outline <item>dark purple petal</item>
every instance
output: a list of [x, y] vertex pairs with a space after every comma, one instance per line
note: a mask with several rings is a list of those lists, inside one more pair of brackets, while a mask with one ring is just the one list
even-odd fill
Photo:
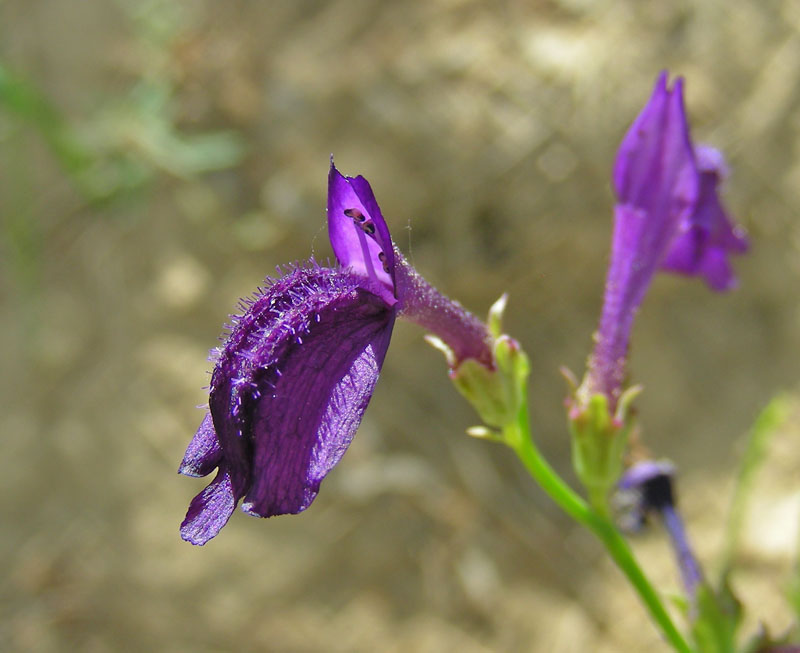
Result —
[[379, 298], [359, 290], [354, 295], [331, 306], [320, 314], [320, 324], [311, 329], [302, 346], [290, 348], [278, 366], [285, 371], [280, 377], [268, 373], [258, 383], [266, 389], [255, 409], [252, 420], [254, 443], [254, 479], [242, 507], [246, 512], [263, 517], [288, 513], [297, 513], [307, 508], [316, 497], [321, 481], [344, 454], [354, 435], [373, 392], [387, 348], [394, 318]]
[[179, 473], [189, 476], [199, 477], [206, 476], [218, 466], [222, 458], [222, 451], [213, 424], [211, 414], [207, 413], [186, 451], [182, 462], [179, 468]]
[[699, 194], [695, 209], [682, 227], [681, 233], [672, 246], [661, 266], [664, 270], [692, 276], [703, 276], [714, 291], [726, 291], [736, 286], [736, 280], [727, 258], [729, 253], [741, 254], [747, 251], [749, 243], [743, 229], [735, 225], [726, 213], [718, 195], [718, 187], [727, 175], [727, 169], [721, 154], [716, 150], [707, 146], [698, 146], [695, 151], [699, 173]]
[[231, 477], [225, 467], [221, 466], [214, 480], [192, 500], [186, 516], [181, 526], [181, 538], [195, 545], [202, 545], [215, 536], [228, 521], [234, 510], [236, 503], [233, 490]]
[[389, 305], [395, 302], [394, 283], [394, 253], [389, 231], [369, 184], [363, 177], [344, 177], [331, 163], [328, 192], [328, 224], [329, 236], [336, 258], [343, 267], [348, 267], [374, 284], [376, 294], [380, 294]]

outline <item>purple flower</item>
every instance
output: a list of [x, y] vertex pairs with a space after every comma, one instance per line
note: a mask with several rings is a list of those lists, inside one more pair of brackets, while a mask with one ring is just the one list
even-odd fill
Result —
[[627, 132], [619, 149], [612, 177], [617, 198], [611, 256], [600, 323], [587, 381], [590, 392], [605, 394], [609, 399], [612, 412], [619, 397], [624, 379], [629, 337], [636, 311], [641, 303], [653, 277], [658, 269], [690, 275], [702, 275], [714, 290], [727, 290], [736, 284], [727, 260], [727, 253], [741, 253], [747, 249], [747, 241], [741, 229], [732, 225], [719, 200], [717, 190], [725, 169], [721, 155], [711, 148], [692, 145], [684, 109], [682, 79], [678, 78], [670, 90], [665, 71], [659, 77], [650, 100]]
[[366, 179], [343, 177], [332, 165], [329, 176], [328, 220], [331, 243], [341, 267], [330, 269], [311, 263], [294, 267], [243, 304], [244, 314], [236, 318], [226, 342], [217, 354], [210, 387], [209, 412], [189, 446], [179, 470], [183, 474], [202, 477], [217, 468], [216, 478], [192, 501], [181, 529], [182, 538], [194, 544], [204, 544], [223, 528], [241, 498], [243, 511], [261, 517], [304, 511], [314, 500], [324, 477], [341, 458], [353, 438], [376, 384], [394, 325], [397, 303], [394, 293], [394, 255], [389, 232]]
[[217, 469], [216, 477], [192, 502], [180, 529], [183, 539], [202, 546], [225, 526], [238, 502], [244, 498], [242, 509], [251, 515], [263, 517], [304, 511], [314, 500], [323, 479], [345, 454], [371, 398], [390, 340], [396, 316], [401, 314], [437, 332], [453, 349], [458, 360], [473, 357], [490, 366], [492, 359], [485, 325], [431, 287], [405, 261], [395, 248], [369, 183], [362, 177], [345, 177], [331, 164], [328, 189], [328, 223], [330, 240], [339, 265], [330, 269], [311, 262], [293, 267], [242, 304], [243, 314], [235, 319], [224, 345], [215, 353], [208, 413], [186, 451], [179, 473], [202, 477]]
[[658, 513], [668, 533], [673, 550], [675, 554], [684, 587], [690, 599], [694, 600], [697, 588], [703, 580], [702, 571], [691, 549], [680, 514], [677, 510], [674, 489], [674, 466], [666, 462], [644, 461], [633, 465], [624, 473], [618, 484], [622, 496], [632, 495], [633, 501], [629, 501], [631, 510], [628, 516], [628, 524], [632, 530], [640, 530], [650, 513]]

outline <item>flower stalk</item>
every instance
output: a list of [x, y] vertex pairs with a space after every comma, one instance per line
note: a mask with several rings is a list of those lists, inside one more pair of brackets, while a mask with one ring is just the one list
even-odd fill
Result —
[[617, 566], [629, 581], [652, 618], [674, 650], [684, 653], [691, 653], [692, 649], [674, 623], [658, 594], [642, 570], [624, 538], [607, 515], [595, 509], [566, 484], [543, 457], [532, 440], [526, 403], [521, 409], [516, 422], [506, 427], [504, 440], [512, 449], [533, 478], [560, 508], [576, 521], [586, 527], [601, 541]]

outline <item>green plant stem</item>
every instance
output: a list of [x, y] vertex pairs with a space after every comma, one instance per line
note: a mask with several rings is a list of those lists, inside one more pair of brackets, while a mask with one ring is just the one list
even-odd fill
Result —
[[517, 423], [507, 426], [504, 433], [506, 441], [514, 450], [531, 475], [554, 501], [571, 517], [591, 530], [603, 543], [617, 565], [631, 583], [652, 617], [674, 649], [683, 653], [691, 653], [691, 649], [675, 625], [663, 605], [659, 596], [639, 566], [629, 546], [609, 518], [599, 513], [591, 507], [557, 475], [537, 449], [531, 437], [526, 406], [520, 410]]

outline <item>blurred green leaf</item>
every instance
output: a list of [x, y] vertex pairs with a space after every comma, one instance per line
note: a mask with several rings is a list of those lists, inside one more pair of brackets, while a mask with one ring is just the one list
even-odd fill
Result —
[[[787, 597], [796, 617], [795, 630], [800, 631], [800, 538], [798, 538], [797, 547], [795, 554], [795, 563], [793, 571], [787, 587]], [[796, 632], [797, 636], [800, 637], [800, 632]]]
[[179, 131], [174, 124], [171, 88], [168, 81], [159, 79], [143, 81], [135, 85], [123, 100], [101, 108], [92, 116], [84, 121], [84, 128], [71, 126], [52, 103], [31, 83], [13, 74], [0, 63], [0, 108], [31, 126], [43, 137], [62, 169], [72, 180], [87, 200], [98, 201], [132, 190], [149, 182], [159, 169], [182, 179], [188, 179], [203, 173], [233, 167], [241, 161], [246, 149], [241, 135], [231, 130], [186, 134]]
[[57, 110], [34, 85], [21, 77], [14, 75], [0, 62], [0, 106], [14, 115], [32, 125], [43, 137], [65, 171], [74, 174], [86, 169], [91, 163], [92, 155], [80, 142]]
[[739, 547], [745, 517], [755, 478], [765, 459], [772, 436], [786, 420], [789, 412], [789, 398], [784, 395], [778, 395], [772, 399], [756, 418], [747, 437], [745, 450], [742, 457], [736, 481], [727, 523], [721, 570], [722, 583], [726, 583], [727, 577], [731, 571], [736, 553]]
[[702, 583], [698, 588], [695, 605], [696, 615], [692, 627], [692, 632], [699, 652], [706, 653], [732, 653], [736, 652], [735, 636], [741, 615], [741, 606], [729, 589], [728, 584], [724, 582], [718, 595], [707, 583]]

